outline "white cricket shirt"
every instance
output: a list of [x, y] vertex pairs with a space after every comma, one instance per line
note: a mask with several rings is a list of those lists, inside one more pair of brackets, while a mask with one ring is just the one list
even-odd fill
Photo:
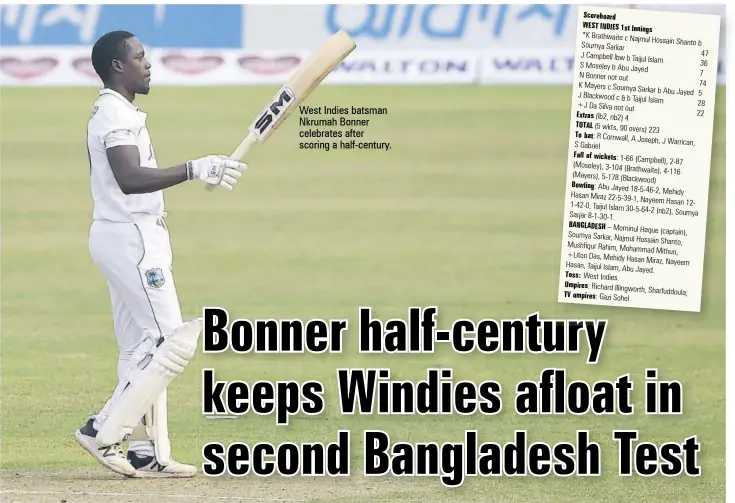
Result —
[[88, 123], [87, 136], [93, 205], [93, 219], [120, 222], [132, 222], [144, 214], [162, 215], [164, 211], [163, 191], [144, 194], [124, 194], [115, 179], [106, 154], [106, 149], [116, 146], [127, 145], [137, 146], [140, 154], [140, 166], [157, 170], [158, 167], [152, 143], [146, 125], [147, 114], [117, 92], [109, 89], [102, 89], [93, 106], [93, 111]]

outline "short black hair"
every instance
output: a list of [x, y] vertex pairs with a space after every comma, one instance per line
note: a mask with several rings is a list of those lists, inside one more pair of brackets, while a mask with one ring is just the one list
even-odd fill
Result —
[[111, 64], [114, 59], [123, 60], [126, 56], [124, 42], [130, 38], [134, 37], [134, 34], [123, 30], [117, 30], [102, 35], [95, 43], [92, 49], [91, 59], [93, 67], [95, 71], [104, 83], [108, 82], [111, 76]]

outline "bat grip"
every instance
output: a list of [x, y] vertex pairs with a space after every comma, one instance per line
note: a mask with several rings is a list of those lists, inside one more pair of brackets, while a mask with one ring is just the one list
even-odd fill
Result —
[[255, 135], [251, 132], [240, 144], [230, 157], [231, 158], [238, 161], [241, 161], [248, 151], [251, 146], [255, 143], [256, 139]]

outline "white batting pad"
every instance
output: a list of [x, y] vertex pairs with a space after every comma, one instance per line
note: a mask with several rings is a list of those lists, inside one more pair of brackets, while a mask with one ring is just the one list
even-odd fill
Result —
[[111, 407], [107, 419], [98, 431], [97, 440], [103, 445], [110, 445], [120, 442], [131, 433], [140, 420], [158, 399], [173, 379], [181, 373], [195, 354], [200, 334], [203, 328], [203, 318], [198, 318], [186, 322], [165, 338], [161, 344], [141, 360], [136, 371], [132, 373], [128, 382], [119, 397]]

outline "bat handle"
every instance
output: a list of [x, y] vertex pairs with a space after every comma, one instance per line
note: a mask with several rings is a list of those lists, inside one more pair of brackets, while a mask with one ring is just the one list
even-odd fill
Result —
[[230, 157], [231, 158], [240, 162], [253, 144], [255, 143], [256, 139], [255, 135], [251, 131], [248, 135], [240, 144]]
[[[229, 157], [240, 162], [246, 154], [250, 148], [256, 141], [256, 137], [251, 131], [246, 138], [242, 141], [236, 149]], [[215, 185], [207, 184], [205, 186], [206, 190], [211, 191], [215, 189]]]

